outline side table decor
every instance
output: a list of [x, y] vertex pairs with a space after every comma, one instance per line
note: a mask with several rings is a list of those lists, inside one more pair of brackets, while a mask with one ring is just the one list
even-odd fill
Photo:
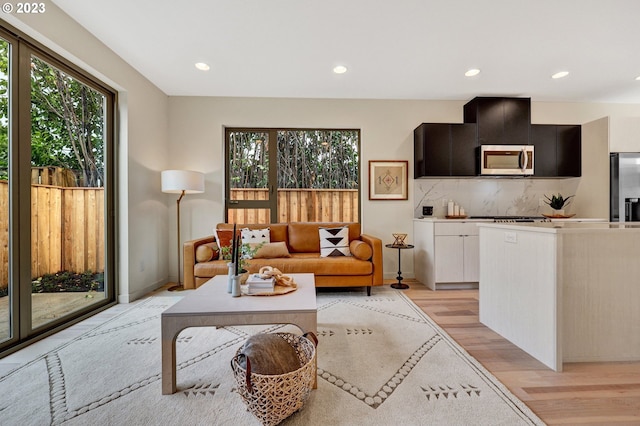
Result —
[[408, 234], [404, 233], [393, 233], [392, 235], [394, 238], [393, 246], [394, 245], [395, 246], [405, 245], [405, 240]]
[[397, 244], [386, 244], [385, 247], [390, 248], [398, 249], [398, 274], [397, 278], [398, 282], [390, 285], [393, 289], [408, 289], [409, 285], [402, 283], [403, 278], [401, 274], [401, 253], [403, 249], [413, 249], [415, 245], [401, 244]]

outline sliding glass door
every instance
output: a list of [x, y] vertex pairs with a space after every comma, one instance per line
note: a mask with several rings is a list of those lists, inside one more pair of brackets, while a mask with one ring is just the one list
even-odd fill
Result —
[[113, 214], [115, 197], [113, 123], [115, 97], [113, 92], [67, 62], [18, 37], [13, 33], [0, 28], [0, 356], [18, 345], [41, 337], [115, 302], [115, 218]]

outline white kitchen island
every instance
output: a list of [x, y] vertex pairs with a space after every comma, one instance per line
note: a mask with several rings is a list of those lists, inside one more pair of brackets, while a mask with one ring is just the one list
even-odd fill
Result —
[[479, 223], [480, 278], [479, 289], [480, 321], [552, 369], [561, 372], [563, 362], [618, 361], [640, 361], [640, 223], [548, 223]]

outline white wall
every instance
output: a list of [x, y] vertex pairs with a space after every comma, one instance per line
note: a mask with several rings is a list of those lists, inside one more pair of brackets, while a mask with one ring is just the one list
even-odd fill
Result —
[[119, 301], [126, 302], [136, 299], [166, 282], [168, 275], [168, 234], [173, 228], [169, 222], [168, 211], [171, 205], [171, 198], [161, 193], [159, 171], [167, 167], [169, 150], [169, 121], [167, 96], [64, 13], [52, 3], [47, 3], [46, 15], [2, 15], [8, 23], [91, 73], [118, 91], [118, 138], [117, 153], [119, 164], [118, 177], [119, 195], [117, 210], [119, 231], [118, 261]]
[[[462, 123], [462, 109], [465, 101], [407, 101], [243, 98], [170, 97], [170, 132], [171, 158], [179, 164], [185, 164], [206, 174], [205, 194], [187, 197], [182, 205], [183, 239], [195, 238], [210, 234], [213, 227], [224, 218], [223, 204], [224, 166], [222, 162], [223, 150], [223, 130], [224, 126], [287, 127], [337, 127], [361, 129], [361, 152], [362, 218], [363, 230], [382, 239], [384, 243], [392, 242], [391, 233], [397, 232], [412, 234], [412, 219], [420, 205], [422, 194], [417, 186], [424, 181], [409, 179], [409, 201], [368, 201], [368, 160], [409, 160], [409, 175], [413, 177], [413, 129], [423, 122]], [[534, 103], [532, 107], [532, 122], [542, 124], [581, 124], [610, 115], [640, 116], [640, 105]], [[385, 253], [385, 277], [394, 278], [397, 270], [397, 258], [391, 253]], [[608, 168], [583, 170], [584, 176], [608, 182]], [[403, 275], [413, 277], [413, 260], [410, 252], [402, 259]], [[580, 179], [566, 179], [558, 187], [572, 193], [579, 187]], [[548, 193], [556, 187], [553, 182], [558, 180], [548, 180], [530, 184], [539, 186], [538, 193]], [[586, 210], [589, 217], [597, 216], [601, 211], [591, 212]], [[585, 160], [585, 164], [588, 168], [592, 162]], [[585, 152], [592, 152], [587, 145]], [[636, 148], [640, 152], [640, 140]]]

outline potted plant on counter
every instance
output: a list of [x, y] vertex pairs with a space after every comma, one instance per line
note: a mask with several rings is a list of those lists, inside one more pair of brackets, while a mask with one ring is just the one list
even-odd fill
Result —
[[564, 207], [568, 205], [570, 200], [573, 196], [569, 196], [565, 198], [559, 193], [554, 195], [550, 198], [545, 194], [546, 201], [544, 202], [549, 205], [554, 211], [554, 215], [552, 216], [559, 217], [565, 217]]

